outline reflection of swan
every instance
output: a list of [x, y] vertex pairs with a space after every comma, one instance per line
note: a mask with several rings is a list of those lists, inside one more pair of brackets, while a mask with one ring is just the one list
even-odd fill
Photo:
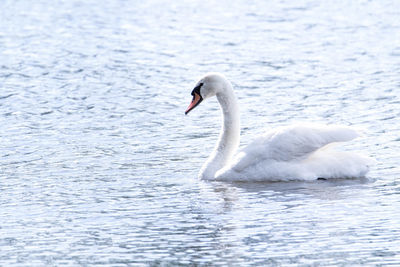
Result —
[[330, 143], [348, 141], [358, 136], [357, 132], [345, 126], [328, 126], [308, 124], [304, 124], [280, 128], [270, 131], [259, 137], [246, 147], [233, 158], [234, 154], [239, 146], [240, 128], [238, 103], [231, 84], [223, 75], [216, 73], [211, 73], [201, 79], [192, 92], [193, 99], [185, 113], [186, 114], [197, 106], [203, 100], [213, 96], [217, 97], [223, 113], [223, 124], [220, 136], [214, 151], [203, 166], [199, 174], [199, 178], [211, 180], [254, 181], [314, 180], [318, 178], [350, 178], [363, 177], [369, 170], [370, 159], [348, 152], [342, 152], [331, 149]]

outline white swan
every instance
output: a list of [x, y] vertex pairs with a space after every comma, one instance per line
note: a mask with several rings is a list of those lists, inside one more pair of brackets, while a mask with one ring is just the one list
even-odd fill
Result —
[[205, 99], [216, 96], [222, 109], [223, 117], [223, 124], [217, 144], [213, 152], [200, 170], [199, 178], [210, 180], [243, 181], [277, 181], [300, 180], [314, 180], [320, 178], [353, 178], [364, 177], [369, 170], [369, 165], [373, 160], [353, 153], [333, 150], [329, 144], [351, 140], [358, 136], [357, 131], [345, 126], [330, 126], [306, 124], [283, 127], [270, 131], [257, 138], [234, 157], [233, 156], [239, 146], [240, 126], [238, 103], [231, 84], [223, 75], [216, 73], [210, 73], [203, 77], [196, 85], [192, 92], [193, 99], [184, 114], [187, 114]]

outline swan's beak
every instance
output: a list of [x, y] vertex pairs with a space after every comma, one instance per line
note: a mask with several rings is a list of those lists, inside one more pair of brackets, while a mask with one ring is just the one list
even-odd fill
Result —
[[192, 101], [185, 112], [185, 116], [186, 115], [193, 109], [198, 105], [200, 104], [203, 99], [200, 95], [194, 92], [193, 93], [193, 97]]

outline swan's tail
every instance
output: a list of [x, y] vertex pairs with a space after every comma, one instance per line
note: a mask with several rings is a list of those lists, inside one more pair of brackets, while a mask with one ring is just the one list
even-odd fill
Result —
[[305, 158], [304, 163], [307, 167], [307, 169], [312, 170], [312, 172], [316, 174], [317, 178], [360, 178], [365, 177], [369, 170], [371, 166], [375, 165], [376, 162], [372, 159], [368, 157], [352, 152], [341, 151], [337, 151], [332, 149], [323, 149], [317, 151], [312, 154], [306, 159]]

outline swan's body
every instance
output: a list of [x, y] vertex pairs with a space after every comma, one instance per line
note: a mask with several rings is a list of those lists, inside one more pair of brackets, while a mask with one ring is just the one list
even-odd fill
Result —
[[336, 142], [342, 142], [351, 140], [358, 136], [357, 132], [346, 126], [329, 126], [309, 124], [305, 124], [283, 127], [270, 131], [259, 137], [233, 157], [239, 145], [240, 131], [239, 108], [233, 89], [229, 81], [220, 74], [215, 73], [207, 75], [199, 81], [192, 93], [194, 99], [187, 109], [186, 114], [195, 107], [204, 99], [216, 96], [221, 107], [223, 115], [223, 124], [218, 142], [213, 152], [200, 170], [199, 176], [201, 179], [214, 180], [247, 181], [273, 181], [296, 180], [314, 180], [318, 178], [351, 178], [364, 177], [369, 169], [370, 159], [350, 152], [342, 152], [334, 150], [329, 144]]

